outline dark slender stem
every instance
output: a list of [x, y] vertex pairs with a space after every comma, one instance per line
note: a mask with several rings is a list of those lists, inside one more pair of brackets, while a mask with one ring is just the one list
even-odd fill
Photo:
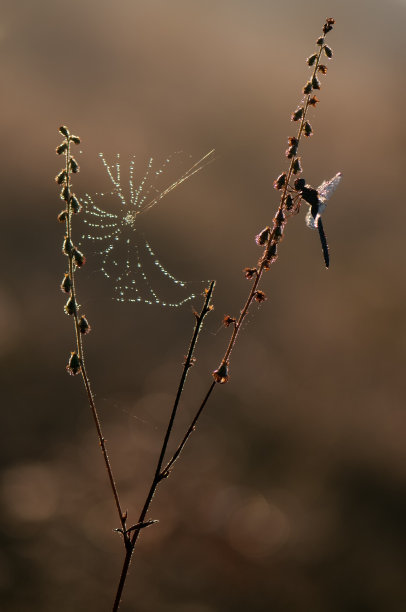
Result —
[[178, 458], [181, 453], [191, 434], [195, 429], [198, 420], [213, 390], [217, 383], [213, 381], [203, 401], [189, 427], [182, 441], [166, 466], [162, 471], [162, 476], [165, 477], [168, 475], [170, 470]]
[[[196, 320], [194, 332], [191, 340], [189, 348], [184, 364], [173, 407], [157, 463], [154, 476], [142, 510], [138, 520], [138, 524], [142, 525], [145, 521], [146, 516], [157, 488], [159, 484], [167, 475], [162, 467], [168, 444], [171, 435], [179, 404], [188, 372], [193, 362], [193, 355], [196, 344], [203, 322], [205, 316], [211, 309], [210, 302], [216, 281], [212, 281], [206, 292], [205, 300], [200, 314], [195, 313]], [[142, 527], [136, 527], [132, 535], [131, 540], [127, 539], [126, 544], [126, 553], [112, 611], [114, 612], [118, 610], [123, 590], [128, 573], [134, 548]], [[204, 402], [207, 403], [208, 395]]]
[[[126, 538], [126, 516], [122, 509], [116, 484], [114, 478], [99, 418], [85, 365], [85, 361], [83, 343], [79, 325], [79, 317], [76, 308], [73, 314], [76, 341], [77, 347], [77, 352], [81, 365], [81, 373], [87, 396], [89, 405], [95, 425], [102, 453], [116, 507], [119, 515], [120, 524], [122, 525], [124, 541]], [[70, 169], [69, 165], [70, 157], [70, 147], [71, 143], [69, 135], [66, 140], [67, 141], [66, 156], [66, 186], [69, 191], [69, 199], [67, 202], [67, 208], [66, 227], [68, 240], [72, 242], [72, 211], [70, 197], [70, 190], [71, 186], [70, 179]], [[72, 253], [68, 253], [69, 267], [69, 275], [71, 282], [71, 296], [75, 304], [77, 304], [77, 299], [75, 279], [75, 266]]]

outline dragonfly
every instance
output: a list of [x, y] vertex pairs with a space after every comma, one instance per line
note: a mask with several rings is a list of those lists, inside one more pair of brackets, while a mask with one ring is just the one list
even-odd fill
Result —
[[305, 179], [301, 178], [295, 180], [294, 185], [295, 190], [300, 194], [300, 198], [306, 201], [310, 208], [306, 215], [305, 219], [307, 227], [318, 230], [322, 248], [325, 265], [328, 269], [330, 260], [328, 245], [321, 217], [327, 205], [328, 200], [337, 187], [343, 174], [339, 171], [335, 176], [328, 180], [323, 182], [316, 188], [306, 183]]

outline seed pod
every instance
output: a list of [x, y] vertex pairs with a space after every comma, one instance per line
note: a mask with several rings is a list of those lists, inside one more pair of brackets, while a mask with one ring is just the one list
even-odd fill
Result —
[[72, 252], [72, 257], [76, 267], [80, 268], [81, 267], [85, 264], [86, 260], [85, 256], [78, 249], [74, 248]]
[[326, 45], [325, 45], [323, 50], [324, 50], [326, 56], [330, 59], [332, 58], [333, 54], [333, 52], [331, 48]]
[[219, 367], [218, 369], [214, 371], [212, 375], [217, 383], [223, 384], [227, 382], [229, 378], [228, 369], [228, 362], [223, 362]]
[[76, 352], [71, 352], [71, 355], [67, 366], [66, 367], [67, 372], [71, 375], [77, 375], [81, 370], [81, 365], [80, 360]]
[[300, 107], [292, 114], [291, 119], [293, 121], [297, 121], [302, 118], [304, 110], [303, 107]]
[[69, 293], [71, 289], [72, 285], [70, 277], [68, 273], [67, 272], [64, 276], [64, 278], [60, 286], [61, 290], [66, 293]]
[[286, 183], [287, 176], [286, 173], [283, 173], [278, 176], [278, 178], [274, 181], [273, 185], [275, 189], [280, 190]]
[[308, 58], [307, 59], [307, 64], [310, 66], [312, 66], [316, 60], [317, 58], [317, 54], [313, 54]]
[[68, 256], [72, 254], [74, 248], [73, 244], [71, 240], [68, 236], [65, 236], [64, 239], [62, 250], [63, 253]]
[[260, 303], [264, 302], [267, 298], [266, 294], [262, 291], [261, 290], [257, 290], [254, 295], [255, 300], [259, 303]]
[[69, 166], [72, 173], [78, 173], [79, 171], [79, 166], [75, 159], [72, 156], [69, 161]]
[[66, 151], [68, 146], [66, 142], [62, 142], [57, 148], [56, 146], [56, 154], [60, 155]]
[[313, 88], [312, 83], [313, 82], [308, 81], [306, 85], [305, 85], [303, 89], [303, 93], [306, 95], [310, 94]]
[[70, 199], [70, 209], [73, 214], [77, 214], [81, 211], [82, 207], [82, 206], [79, 201], [75, 195], [72, 195]]
[[84, 335], [90, 333], [91, 329], [91, 327], [88, 322], [85, 316], [83, 314], [80, 319], [78, 324], [80, 333]]
[[67, 127], [66, 126], [62, 126], [59, 128], [59, 132], [64, 136], [67, 138], [69, 137], [69, 131]]
[[80, 138], [77, 136], [74, 135], [70, 136], [70, 141], [71, 141], [76, 144], [80, 144]]
[[66, 170], [62, 170], [55, 178], [55, 180], [59, 185], [63, 184], [67, 176]]
[[71, 296], [68, 300], [64, 307], [65, 312], [69, 315], [73, 315], [77, 313], [77, 307], [76, 300]]
[[267, 226], [257, 235], [255, 239], [256, 243], [260, 246], [264, 246], [268, 240], [270, 235], [270, 228], [271, 227]]

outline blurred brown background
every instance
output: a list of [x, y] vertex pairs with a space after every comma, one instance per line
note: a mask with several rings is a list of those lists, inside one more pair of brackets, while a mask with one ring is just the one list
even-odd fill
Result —
[[[61, 205], [53, 179], [62, 164], [53, 151], [61, 139], [56, 128], [64, 123], [83, 138], [77, 156], [82, 168], [74, 183], [77, 194], [95, 193], [106, 176], [97, 153], [135, 155], [143, 168], [150, 154], [160, 159], [181, 148], [196, 160], [215, 146], [216, 160], [145, 215], [144, 229], [162, 263], [181, 279], [216, 278], [215, 311], [207, 318], [175, 433], [179, 438], [209, 384], [211, 371], [218, 365], [230, 334], [220, 326], [224, 314], [238, 314], [249, 287], [240, 270], [255, 263], [260, 252], [252, 237], [272, 219], [279, 198], [271, 183], [285, 167], [286, 137], [294, 132], [289, 120], [307, 77], [306, 57], [312, 53], [326, 16], [338, 21], [328, 40], [335, 53], [311, 118], [315, 134], [301, 149], [305, 179], [316, 185], [341, 169], [344, 178], [324, 217], [331, 253], [331, 270], [325, 271], [317, 235], [305, 228], [303, 213], [289, 222], [277, 265], [264, 278], [269, 301], [251, 311], [232, 359], [230, 384], [216, 389], [199, 426], [174, 473], [159, 491], [149, 515], [161, 523], [143, 533], [122, 603], [122, 612], [347, 611], [400, 612], [406, 610], [405, 507], [406, 448], [404, 440], [406, 330], [404, 165], [405, 36], [406, 4], [405, 0], [307, 2], [208, 0], [71, 0], [18, 0], [3, 6], [0, 28], [2, 96], [0, 120], [2, 196], [0, 310], [0, 343], [2, 403], [0, 505], [1, 511], [0, 610], [59, 612], [109, 610], [122, 562], [121, 541], [113, 531], [118, 524], [81, 380], [67, 377], [64, 366], [73, 347], [72, 321], [63, 313], [64, 297], [57, 288], [67, 264], [60, 252], [64, 228], [55, 221]], [[174, 309], [114, 302], [112, 284], [100, 272], [100, 262], [84, 244], [89, 263], [78, 274], [79, 300], [94, 329], [86, 341], [88, 367], [124, 505], [135, 521], [150, 481], [194, 321], [190, 304]], [[74, 230], [79, 237], [83, 218], [76, 219]]]

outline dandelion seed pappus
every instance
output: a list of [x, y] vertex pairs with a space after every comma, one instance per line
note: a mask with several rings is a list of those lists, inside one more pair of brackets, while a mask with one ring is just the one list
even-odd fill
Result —
[[198, 286], [200, 294], [205, 281], [186, 281], [180, 280], [166, 269], [159, 260], [150, 243], [139, 228], [139, 216], [152, 209], [171, 192], [207, 165], [213, 161], [214, 148], [176, 179], [166, 177], [174, 172], [173, 167], [183, 153], [177, 152], [167, 157], [165, 161], [156, 167], [153, 158], [149, 159], [144, 175], [139, 181], [135, 181], [135, 156], [130, 157], [128, 170], [129, 180], [127, 189], [122, 181], [120, 155], [117, 154], [115, 163], [109, 164], [103, 154], [99, 155], [113, 188], [107, 193], [86, 194], [80, 199], [85, 213], [84, 220], [87, 232], [82, 234], [82, 241], [87, 241], [98, 247], [95, 253], [101, 257], [101, 270], [105, 277], [114, 283], [114, 299], [121, 302], [135, 302], [177, 307], [195, 298], [197, 293], [189, 291], [192, 283]]

